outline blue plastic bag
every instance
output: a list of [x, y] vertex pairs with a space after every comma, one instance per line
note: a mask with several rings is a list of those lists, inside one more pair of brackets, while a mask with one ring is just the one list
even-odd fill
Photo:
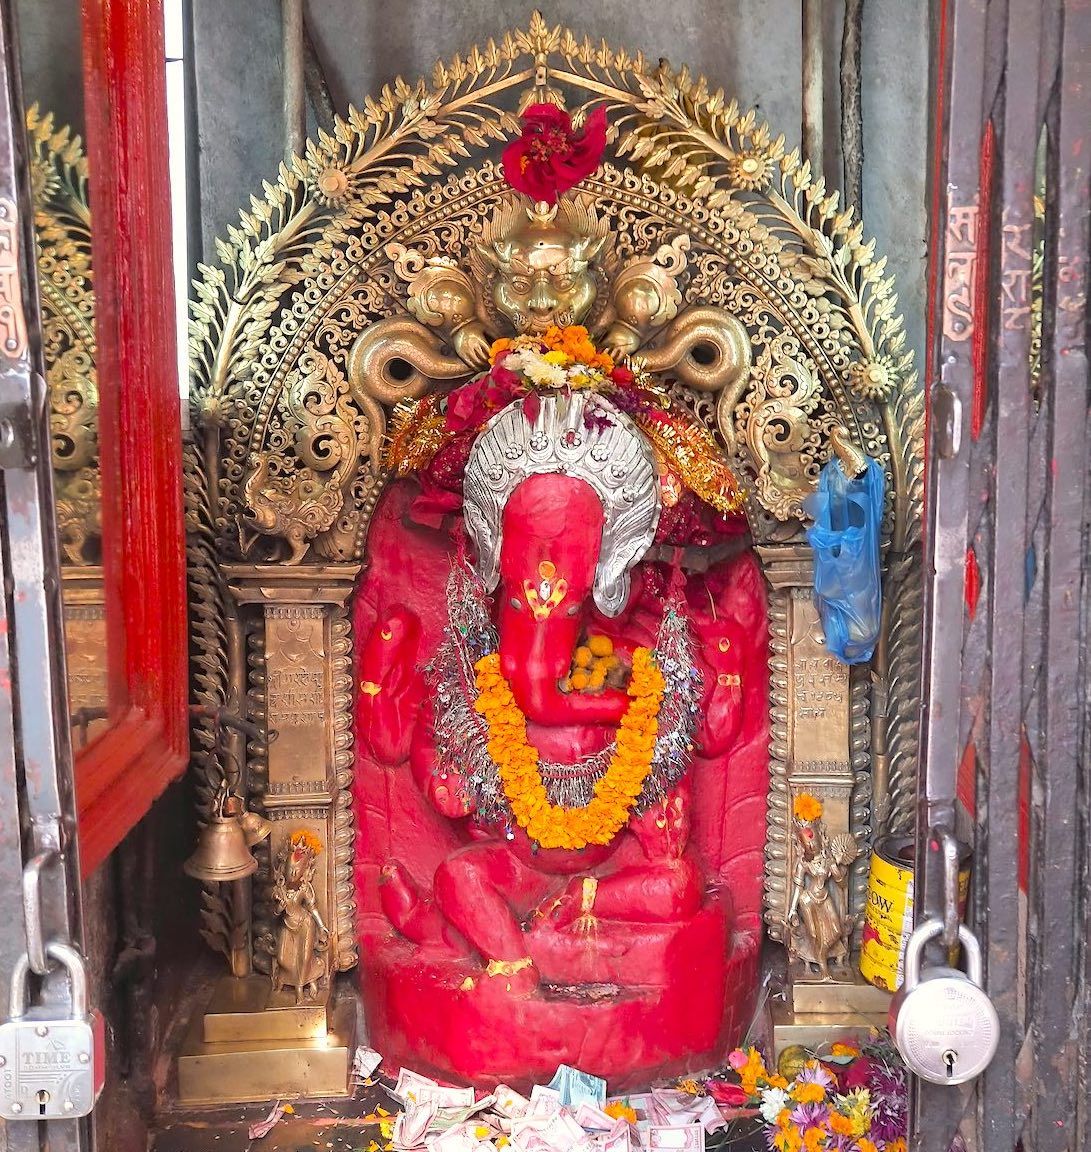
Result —
[[814, 582], [815, 596], [828, 650], [847, 665], [870, 661], [880, 633], [881, 603], [880, 534], [886, 478], [880, 465], [869, 457], [866, 469], [855, 479], [848, 477], [836, 457], [827, 462], [820, 474], [818, 488], [804, 503], [804, 509], [815, 521], [806, 534], [814, 553]]

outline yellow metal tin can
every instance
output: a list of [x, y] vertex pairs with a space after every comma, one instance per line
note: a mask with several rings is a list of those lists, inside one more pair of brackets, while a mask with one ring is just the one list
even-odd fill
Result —
[[[914, 927], [913, 876], [915, 845], [912, 837], [890, 837], [876, 843], [871, 856], [865, 918], [860, 959], [860, 973], [875, 986], [894, 993], [902, 983], [905, 944]], [[959, 899], [960, 918], [964, 913], [969, 889], [971, 852], [968, 845], [960, 844]]]

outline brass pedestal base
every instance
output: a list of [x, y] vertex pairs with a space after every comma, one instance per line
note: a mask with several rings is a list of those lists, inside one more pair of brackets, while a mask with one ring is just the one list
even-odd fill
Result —
[[178, 1093], [181, 1104], [263, 1101], [280, 1097], [325, 1097], [350, 1095], [350, 1073], [355, 1046], [356, 1006], [351, 997], [296, 1006], [292, 996], [272, 993], [270, 982], [266, 977], [225, 978], [216, 988], [205, 1015], [194, 1021], [178, 1059]]
[[811, 1049], [849, 1035], [857, 1035], [873, 1027], [885, 1029], [891, 996], [857, 976], [854, 980], [841, 982], [828, 981], [822, 982], [796, 978], [789, 981], [789, 997], [787, 1001], [774, 1003], [772, 1007], [774, 1059], [786, 1048], [796, 1044]]

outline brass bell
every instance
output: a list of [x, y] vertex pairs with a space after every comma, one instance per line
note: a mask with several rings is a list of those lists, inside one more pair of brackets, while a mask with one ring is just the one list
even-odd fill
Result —
[[270, 836], [273, 826], [271, 822], [257, 813], [248, 810], [244, 812], [239, 820], [245, 836], [247, 846], [251, 848], [265, 840]]
[[213, 815], [208, 825], [202, 830], [196, 850], [183, 864], [183, 869], [187, 875], [203, 881], [222, 882], [246, 878], [257, 870], [257, 861], [249, 851], [247, 835], [244, 829], [242, 820], [236, 816], [225, 816], [217, 813]]

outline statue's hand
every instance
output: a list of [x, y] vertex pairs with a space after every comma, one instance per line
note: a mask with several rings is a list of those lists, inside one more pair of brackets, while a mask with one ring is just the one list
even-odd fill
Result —
[[452, 337], [452, 343], [458, 356], [471, 367], [477, 369], [486, 369], [489, 364], [490, 343], [482, 325], [477, 321], [471, 321], [458, 330]]
[[469, 815], [474, 809], [474, 803], [466, 785], [465, 778], [459, 773], [448, 770], [429, 778], [426, 790], [430, 800], [439, 812], [446, 817], [456, 819]]
[[639, 816], [635, 815], [630, 820], [629, 829], [637, 839], [646, 859], [650, 861], [676, 860], [682, 856], [688, 843], [690, 828], [689, 804], [690, 800], [690, 787], [688, 781], [683, 780], [662, 800], [653, 804]]
[[603, 349], [616, 363], [636, 352], [640, 344], [639, 336], [632, 328], [614, 323], [603, 336]]
[[701, 629], [702, 655], [707, 666], [704, 712], [698, 738], [704, 755], [711, 758], [723, 755], [732, 747], [738, 735], [743, 717], [743, 696], [745, 669], [743, 655], [746, 639], [740, 627], [729, 619]]
[[557, 928], [567, 927], [581, 915], [584, 885], [584, 879], [578, 876], [572, 878], [559, 896], [552, 896], [543, 901], [535, 911], [533, 919], [540, 919]]
[[408, 756], [410, 739], [423, 688], [416, 667], [421, 623], [412, 612], [403, 608], [394, 608], [375, 623], [363, 646], [358, 667], [358, 715], [359, 729], [369, 752], [380, 763], [392, 766], [402, 762]]

